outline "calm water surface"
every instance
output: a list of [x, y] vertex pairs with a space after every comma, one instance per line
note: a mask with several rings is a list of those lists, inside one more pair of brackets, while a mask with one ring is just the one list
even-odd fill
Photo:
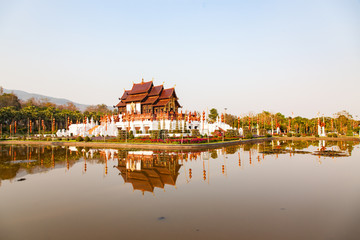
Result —
[[[69, 147], [26, 146], [0, 146], [0, 239], [271, 239], [360, 239], [360, 151], [358, 143], [350, 142], [274, 142], [236, 146], [199, 152], [145, 151], [130, 151], [119, 149], [96, 149]], [[336, 156], [315, 155], [319, 149], [338, 152]]]

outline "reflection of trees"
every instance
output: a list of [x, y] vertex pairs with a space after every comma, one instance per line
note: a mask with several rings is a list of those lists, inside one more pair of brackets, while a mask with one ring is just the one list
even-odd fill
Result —
[[233, 154], [237, 152], [240, 148], [240, 145], [232, 145], [234, 146], [229, 146], [225, 148], [225, 152], [228, 154]]
[[353, 144], [352, 143], [348, 143], [348, 145], [347, 149], [350, 156], [351, 156], [352, 152], [354, 148]]
[[249, 144], [244, 144], [243, 147], [244, 151], [249, 151], [257, 146], [253, 143], [247, 143]]
[[337, 146], [340, 150], [345, 151], [347, 151], [350, 156], [352, 155], [352, 152], [354, 148], [354, 145], [360, 144], [359, 143], [351, 141], [339, 141], [335, 143], [334, 146]]
[[8, 165], [0, 164], [0, 181], [2, 180], [11, 179], [15, 177], [17, 172], [19, 171], [20, 166], [18, 165]]
[[309, 146], [309, 142], [305, 141], [295, 141], [292, 143], [293, 149], [300, 150], [302, 150], [308, 148]]
[[210, 150], [210, 157], [213, 159], [217, 159], [218, 157], [217, 151], [215, 150]]
[[359, 144], [358, 142], [350, 141], [339, 141], [335, 143], [337, 144], [336, 145], [334, 144], [336, 146], [341, 150], [343, 151], [347, 151], [350, 156], [351, 156], [352, 152], [354, 148], [354, 145], [358, 145]]
[[72, 153], [64, 148], [59, 147], [43, 146], [36, 147], [24, 146], [0, 146], [0, 177], [2, 180], [15, 178], [17, 173], [21, 170], [25, 170], [28, 174], [34, 173], [48, 169], [54, 168], [56, 164], [66, 162], [71, 166], [82, 156], [79, 154]]
[[[116, 157], [120, 160], [128, 159], [129, 151], [124, 149], [114, 150], [107, 149], [105, 150], [92, 149], [85, 147], [71, 148], [72, 152], [68, 147], [48, 146], [30, 146], [20, 145], [12, 146], [0, 145], [0, 180], [11, 179], [15, 178], [20, 171], [24, 171], [29, 174], [47, 171], [56, 167], [65, 167], [69, 169], [81, 158], [96, 164], [107, 164], [107, 160], [111, 157]], [[232, 155], [241, 149], [252, 154], [257, 152], [265, 154], [309, 154], [309, 152], [302, 150], [312, 147], [319, 148], [319, 141], [280, 141], [267, 141], [260, 143], [251, 143], [231, 146], [220, 149], [210, 149], [205, 152], [208, 152], [202, 156], [206, 159], [218, 159], [219, 153]], [[189, 161], [198, 160], [204, 151], [153, 151], [154, 159], [160, 164], [166, 164], [180, 161], [181, 163]], [[326, 145], [324, 150], [330, 151], [337, 150], [345, 152], [351, 156], [355, 145], [359, 144], [358, 142], [346, 141], [326, 141]], [[130, 152], [137, 152], [135, 150]]]

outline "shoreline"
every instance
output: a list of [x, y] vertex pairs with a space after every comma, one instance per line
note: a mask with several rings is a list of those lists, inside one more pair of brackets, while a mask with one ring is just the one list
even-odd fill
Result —
[[14, 140], [10, 140], [0, 141], [1, 145], [35, 145], [58, 146], [68, 146], [91, 147], [99, 147], [114, 148], [135, 149], [158, 150], [189, 150], [217, 148], [225, 146], [239, 145], [239, 144], [252, 142], [253, 143], [267, 141], [273, 138], [263, 138], [261, 139], [253, 139], [239, 140], [223, 142], [210, 143], [196, 144], [164, 144], [138, 143], [122, 143], [100, 142], [64, 142], [42, 141], [30, 141]]
[[212, 143], [194, 144], [166, 144], [132, 143], [122, 143], [100, 142], [73, 142], [41, 141], [34, 141], [12, 140], [6, 140], [0, 141], [0, 145], [35, 145], [58, 146], [69, 146], [92, 147], [120, 148], [131, 149], [141, 149], [168, 150], [189, 150], [206, 149], [210, 149], [228, 146], [244, 144], [249, 143], [256, 143], [273, 140], [300, 141], [316, 141], [320, 140], [333, 141], [360, 141], [360, 137], [339, 137], [335, 138], [329, 137], [271, 137], [267, 138], [247, 139], [241, 140], [229, 141]]

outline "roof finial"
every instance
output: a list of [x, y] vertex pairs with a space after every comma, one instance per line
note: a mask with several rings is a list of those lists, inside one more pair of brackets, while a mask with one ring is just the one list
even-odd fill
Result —
[[176, 84], [175, 84], [173, 88], [177, 87], [176, 86]]
[[154, 77], [152, 77], [152, 81], [154, 81]]
[[144, 83], [144, 78], [142, 78], [142, 83]]
[[162, 85], [164, 85], [165, 81], [163, 81]]

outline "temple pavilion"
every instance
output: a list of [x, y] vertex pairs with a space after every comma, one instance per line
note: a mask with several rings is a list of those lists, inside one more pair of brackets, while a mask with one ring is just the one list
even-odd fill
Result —
[[[192, 130], [199, 130], [199, 134], [209, 136], [216, 130], [220, 130], [225, 131], [232, 128], [224, 122], [224, 117], [218, 117], [215, 123], [210, 123], [207, 119], [207, 115], [205, 111], [201, 112], [178, 111], [182, 106], [178, 103], [178, 98], [175, 92], [175, 88], [169, 88], [165, 89], [163, 85], [154, 86], [153, 81], [146, 82], [142, 79], [141, 83], [133, 83], [131, 90], [125, 90], [121, 98], [119, 98], [120, 102], [114, 107], [118, 109], [118, 114], [111, 116], [106, 115], [101, 118], [100, 123], [96, 122], [92, 119], [84, 119], [84, 123], [71, 124], [68, 130], [60, 130], [56, 133], [58, 137], [69, 136], [117, 136], [120, 130], [129, 132], [131, 130], [135, 137], [143, 137], [150, 136], [152, 130], [168, 130], [169, 137], [192, 136]], [[196, 135], [198, 131], [193, 131]]]
[[179, 108], [182, 108], [178, 101], [178, 98], [175, 92], [175, 88], [171, 88], [165, 89], [163, 85], [154, 86], [153, 81], [144, 82], [143, 78], [141, 83], [133, 83], [131, 90], [125, 90], [121, 98], [119, 98], [120, 102], [116, 106], [118, 109], [119, 114], [127, 113], [144, 114], [171, 113], [177, 113]]

